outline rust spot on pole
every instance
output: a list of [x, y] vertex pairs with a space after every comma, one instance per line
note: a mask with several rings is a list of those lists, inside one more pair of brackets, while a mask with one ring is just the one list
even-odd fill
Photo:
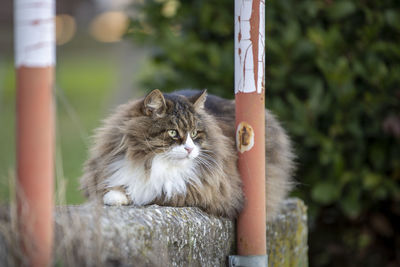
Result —
[[260, 5], [260, 1], [253, 0], [252, 5], [252, 9], [250, 21], [250, 39], [252, 44], [253, 58], [254, 78], [256, 89], [257, 92], [258, 83], [257, 85], [258, 77], [258, 62], [259, 34], [260, 18], [259, 13]]
[[254, 143], [254, 133], [253, 129], [251, 125], [245, 122], [240, 122], [237, 128], [236, 137], [237, 150], [243, 153], [246, 151], [248, 151], [253, 147]]

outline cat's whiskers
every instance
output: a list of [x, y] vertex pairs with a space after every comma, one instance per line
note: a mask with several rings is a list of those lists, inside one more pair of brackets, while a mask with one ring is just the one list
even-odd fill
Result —
[[197, 157], [196, 160], [198, 164], [207, 169], [208, 172], [211, 172], [213, 170], [212, 167], [212, 166], [207, 160], [200, 157]]
[[219, 163], [211, 157], [209, 155], [202, 153], [201, 152], [197, 158], [196, 156], [196, 160], [211, 173], [220, 172], [224, 171], [223, 170]]
[[214, 168], [213, 167], [208, 164], [210, 163], [206, 163], [199, 161], [198, 161], [196, 165], [199, 168], [203, 169], [204, 172], [206, 172], [206, 175], [203, 175], [202, 178], [205, 179], [207, 177], [214, 177], [220, 175], [220, 171], [218, 169]]
[[216, 156], [215, 152], [210, 150], [204, 149], [201, 150], [201, 151], [203, 155], [208, 156], [211, 158], [215, 158]]
[[215, 164], [215, 166], [221, 170], [222, 171], [223, 169], [219, 162], [215, 159], [216, 156], [214, 152], [209, 150], [203, 149], [202, 150], [200, 154], [198, 155], [206, 158], [205, 159], [208, 161], [210, 161]]
[[161, 156], [162, 158], [167, 160], [174, 161], [175, 159], [171, 153], [168, 153], [166, 150], [165, 152], [161, 154]]

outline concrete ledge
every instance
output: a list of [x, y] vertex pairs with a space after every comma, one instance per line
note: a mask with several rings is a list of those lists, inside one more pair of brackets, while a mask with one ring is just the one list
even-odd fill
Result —
[[[234, 223], [229, 220], [210, 216], [196, 208], [179, 208], [154, 206], [142, 207], [100, 207], [89, 204], [78, 206], [69, 206], [57, 208], [55, 216], [56, 237], [55, 248], [55, 265], [66, 266], [227, 266], [227, 256], [235, 253], [235, 238]], [[277, 219], [267, 224], [267, 236], [269, 253], [269, 266], [307, 266], [307, 224], [306, 209], [302, 201], [298, 199], [289, 199], [285, 201], [283, 210]], [[0, 238], [0, 266], [7, 266], [2, 260], [6, 248], [2, 247]]]
[[267, 223], [267, 245], [269, 261], [269, 267], [287, 267], [291, 266], [302, 267], [308, 266], [308, 246], [307, 209], [303, 201], [296, 198], [292, 198], [285, 201], [282, 211], [274, 221]]

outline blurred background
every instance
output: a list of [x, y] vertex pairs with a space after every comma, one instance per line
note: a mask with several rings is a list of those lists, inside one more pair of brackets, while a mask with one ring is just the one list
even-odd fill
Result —
[[[294, 141], [298, 166], [296, 177], [298, 185], [293, 195], [301, 197], [308, 205], [309, 223], [309, 254], [310, 266], [400, 266], [400, 2], [395, 0], [327, 0], [321, 1], [271, 0], [266, 3], [267, 59], [266, 106], [278, 116]], [[170, 91], [182, 88], [206, 88], [212, 93], [233, 99], [233, 0], [156, 0], [150, 1], [128, 0], [57, 0], [57, 70], [55, 94], [57, 101], [57, 131], [56, 174], [59, 186], [64, 188], [67, 204], [79, 204], [84, 200], [77, 189], [82, 164], [86, 158], [90, 135], [112, 108], [132, 97], [140, 96], [154, 88]], [[10, 197], [10, 181], [14, 175], [15, 87], [13, 56], [12, 0], [2, 0], [0, 17], [0, 201], [7, 202]]]

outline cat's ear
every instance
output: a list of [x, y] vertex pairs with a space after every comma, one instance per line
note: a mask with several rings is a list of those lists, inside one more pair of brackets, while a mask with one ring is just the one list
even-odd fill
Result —
[[143, 103], [144, 107], [144, 113], [149, 116], [153, 116], [162, 117], [164, 114], [166, 110], [166, 104], [165, 99], [161, 91], [157, 89], [154, 89], [146, 96]]
[[198, 94], [192, 97], [191, 97], [190, 101], [192, 102], [195, 109], [203, 109], [204, 107], [205, 102], [207, 97], [207, 91], [206, 89], [204, 90]]

